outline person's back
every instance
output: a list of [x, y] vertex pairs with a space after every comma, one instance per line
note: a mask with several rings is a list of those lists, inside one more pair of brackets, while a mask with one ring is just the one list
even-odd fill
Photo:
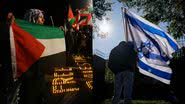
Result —
[[136, 64], [136, 59], [137, 55], [135, 51], [134, 52], [134, 47], [132, 43], [128, 42], [125, 42], [123, 41], [119, 43], [119, 45], [112, 49], [110, 54], [109, 57], [109, 64], [108, 62], [109, 67], [115, 74], [122, 71], [127, 70], [133, 71], [134, 68]]

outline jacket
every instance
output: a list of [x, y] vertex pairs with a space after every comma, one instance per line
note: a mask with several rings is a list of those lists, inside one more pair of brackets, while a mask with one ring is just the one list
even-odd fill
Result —
[[136, 51], [134, 50], [134, 46], [132, 42], [127, 42], [123, 41], [119, 43], [119, 45], [113, 48], [110, 53], [109, 58], [108, 66], [113, 73], [116, 74], [123, 71], [127, 70], [132, 71], [134, 71], [135, 67], [136, 67], [137, 55]]

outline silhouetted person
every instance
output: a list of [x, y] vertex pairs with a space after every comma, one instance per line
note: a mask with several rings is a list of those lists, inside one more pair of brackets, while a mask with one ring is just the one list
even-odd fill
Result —
[[109, 59], [108, 66], [115, 75], [114, 94], [113, 100], [112, 103], [114, 104], [118, 104], [121, 94], [123, 94], [124, 100], [123, 104], [131, 104], [132, 97], [132, 93], [134, 78], [134, 71], [136, 67], [137, 55], [136, 51], [134, 49], [134, 44], [131, 42], [127, 42], [123, 41], [119, 43], [119, 45], [112, 49], [110, 55], [109, 54]]
[[74, 41], [75, 37], [74, 38], [75, 34], [73, 27], [69, 24], [69, 21], [67, 24], [67, 31], [65, 35], [66, 47], [66, 57], [67, 55], [66, 59], [67, 57], [66, 63], [67, 61], [67, 66], [72, 66], [73, 64], [72, 60], [72, 56], [74, 53], [74, 47], [75, 39]]

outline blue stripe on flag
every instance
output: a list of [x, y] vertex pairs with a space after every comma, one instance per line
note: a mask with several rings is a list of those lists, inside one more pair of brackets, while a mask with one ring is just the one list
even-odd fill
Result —
[[170, 80], [171, 78], [171, 74], [166, 72], [160, 71], [160, 69], [157, 69], [150, 66], [146, 64], [140, 60], [138, 62], [139, 67], [146, 71], [147, 71], [155, 75], [165, 79]]
[[125, 14], [126, 18], [128, 18], [131, 22], [131, 23], [134, 27], [135, 25], [141, 27], [142, 29], [146, 29], [145, 30], [154, 34], [156, 34], [162, 37], [167, 39], [172, 48], [176, 51], [178, 50], [178, 47], [176, 43], [167, 36], [167, 34], [164, 34], [166, 33], [153, 27], [144, 23], [141, 21], [128, 15], [129, 14]]

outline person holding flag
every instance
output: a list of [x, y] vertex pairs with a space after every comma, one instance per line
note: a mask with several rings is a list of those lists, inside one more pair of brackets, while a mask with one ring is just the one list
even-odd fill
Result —
[[[12, 62], [13, 78], [20, 81], [21, 82], [20, 91], [19, 95], [20, 97], [19, 103], [22, 104], [26, 103], [28, 104], [40, 102], [45, 102], [48, 95], [47, 92], [47, 86], [45, 81], [43, 72], [41, 72], [41, 69], [38, 69], [39, 65], [38, 60], [43, 52], [44, 50], [44, 46], [40, 44], [37, 40], [33, 39], [34, 38], [28, 35], [26, 33], [24, 37], [21, 38], [26, 39], [26, 35], [28, 40], [28, 36], [30, 40], [26, 42], [29, 44], [29, 42], [35, 43], [38, 45], [36, 53], [35, 51], [34, 53], [34, 49], [32, 46], [32, 50], [27, 50], [21, 47], [19, 47], [19, 51], [16, 50], [17, 46], [18, 45], [14, 42], [20, 42], [20, 40], [16, 38], [16, 36], [19, 36], [19, 34], [23, 33], [21, 29], [16, 25], [15, 17], [14, 16], [12, 12], [8, 13], [8, 20], [10, 27], [10, 31], [13, 31], [15, 35], [14, 35], [10, 33], [11, 55]], [[44, 23], [44, 18], [43, 11], [42, 11], [38, 9], [31, 9], [27, 10], [24, 16], [24, 19], [31, 23], [33, 23], [43, 25]], [[25, 58], [28, 61], [18, 63], [18, 60], [22, 60]], [[37, 87], [38, 89], [40, 86], [40, 92], [36, 91]], [[25, 46], [23, 47], [28, 47], [26, 43], [24, 44]], [[25, 57], [24, 55], [30, 55], [29, 57]], [[31, 59], [33, 60], [29, 62], [29, 59]], [[27, 51], [30, 53], [25, 53]], [[23, 56], [21, 55], [18, 54], [23, 54]], [[15, 38], [17, 39], [15, 40], [14, 40]], [[25, 66], [28, 65], [28, 67]], [[32, 86], [29, 85], [32, 84]]]
[[[11, 103], [11, 101], [10, 97], [12, 93], [14, 93], [15, 92], [11, 89], [15, 88], [15, 85], [13, 77], [13, 72], [11, 66], [11, 59], [10, 42], [9, 27], [11, 22], [9, 21], [12, 21], [8, 19], [11, 18], [11, 14], [8, 15], [7, 11], [2, 11], [4, 10], [0, 7], [1, 8], [0, 11], [0, 43], [1, 41], [0, 48], [1, 48], [0, 55], [0, 80], [1, 84], [0, 89], [0, 103], [3, 104]], [[9, 18], [7, 18], [8, 16]]]

